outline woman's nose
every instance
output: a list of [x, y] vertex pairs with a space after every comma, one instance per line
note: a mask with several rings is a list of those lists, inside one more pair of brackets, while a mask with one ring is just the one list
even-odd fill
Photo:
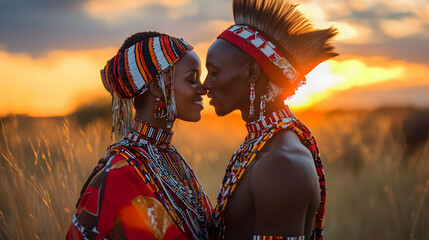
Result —
[[206, 95], [207, 94], [207, 90], [202, 86], [204, 85], [199, 85], [198, 89], [197, 90], [198, 93], [202, 95]]

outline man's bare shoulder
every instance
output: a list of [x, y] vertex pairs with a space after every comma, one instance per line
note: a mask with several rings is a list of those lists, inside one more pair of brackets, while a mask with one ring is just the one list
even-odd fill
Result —
[[270, 203], [273, 204], [280, 204], [283, 206], [288, 202], [293, 205], [300, 203], [305, 204], [301, 207], [306, 207], [312, 196], [318, 189], [318, 180], [313, 158], [310, 151], [302, 144], [296, 134], [289, 130], [282, 130], [275, 135], [267, 144], [267, 148], [256, 161], [252, 169], [251, 176], [252, 193], [256, 201], [262, 204]]
[[[315, 173], [314, 161], [310, 150], [303, 145], [295, 133], [287, 129], [285, 129], [275, 134], [266, 145], [266, 149], [255, 164], [253, 177], [266, 177], [265, 174], [271, 175], [275, 172], [278, 172], [281, 176], [286, 178], [295, 177], [297, 174], [303, 177], [313, 176]], [[301, 177], [296, 176], [298, 180]], [[267, 173], [266, 170], [270, 170]]]
[[318, 186], [317, 174], [311, 153], [300, 141], [296, 134], [289, 130], [282, 130], [275, 135], [267, 144], [266, 149], [262, 151], [252, 168], [251, 175], [251, 188], [255, 209], [255, 231], [258, 233], [274, 233], [280, 236], [298, 236], [303, 234], [304, 230], [304, 224], [309, 207], [312, 203], [317, 202]]

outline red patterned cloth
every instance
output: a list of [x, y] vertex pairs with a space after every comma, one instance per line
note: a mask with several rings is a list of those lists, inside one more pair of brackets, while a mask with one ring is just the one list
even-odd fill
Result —
[[211, 205], [201, 185], [190, 167], [170, 143], [172, 134], [156, 128], [146, 123], [137, 121], [133, 130], [121, 141], [109, 147], [106, 157], [107, 161], [104, 167], [93, 176], [82, 195], [66, 238], [67, 239], [184, 239], [210, 239], [213, 234], [213, 219]]

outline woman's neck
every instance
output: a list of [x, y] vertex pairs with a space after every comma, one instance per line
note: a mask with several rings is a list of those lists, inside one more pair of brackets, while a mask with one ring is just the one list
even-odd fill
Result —
[[155, 118], [153, 109], [149, 108], [146, 108], [142, 109], [136, 109], [135, 119], [139, 119], [140, 120], [148, 123], [158, 128], [162, 129], [166, 131], [171, 131], [172, 126], [173, 128], [174, 121], [170, 123], [166, 121], [166, 117], [162, 118]]

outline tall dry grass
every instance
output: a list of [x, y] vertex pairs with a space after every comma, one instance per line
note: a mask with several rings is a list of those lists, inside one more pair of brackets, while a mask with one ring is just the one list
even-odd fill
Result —
[[[403, 139], [401, 131], [401, 121], [408, 112], [401, 110], [368, 112], [332, 112], [327, 114], [314, 112], [300, 113], [299, 117], [311, 128], [318, 141], [325, 167], [328, 187], [327, 217], [325, 239], [429, 239], [429, 149], [428, 142], [411, 156], [403, 157]], [[16, 116], [2, 119], [0, 129], [0, 239], [63, 239], [70, 223], [80, 189], [93, 167], [111, 143], [109, 121], [95, 120], [88, 124], [79, 125], [71, 118], [51, 118], [37, 119]], [[233, 115], [223, 118], [207, 115], [198, 123], [175, 122], [173, 143], [194, 169], [205, 188], [213, 204], [228, 160], [244, 138], [245, 130], [239, 116]]]

